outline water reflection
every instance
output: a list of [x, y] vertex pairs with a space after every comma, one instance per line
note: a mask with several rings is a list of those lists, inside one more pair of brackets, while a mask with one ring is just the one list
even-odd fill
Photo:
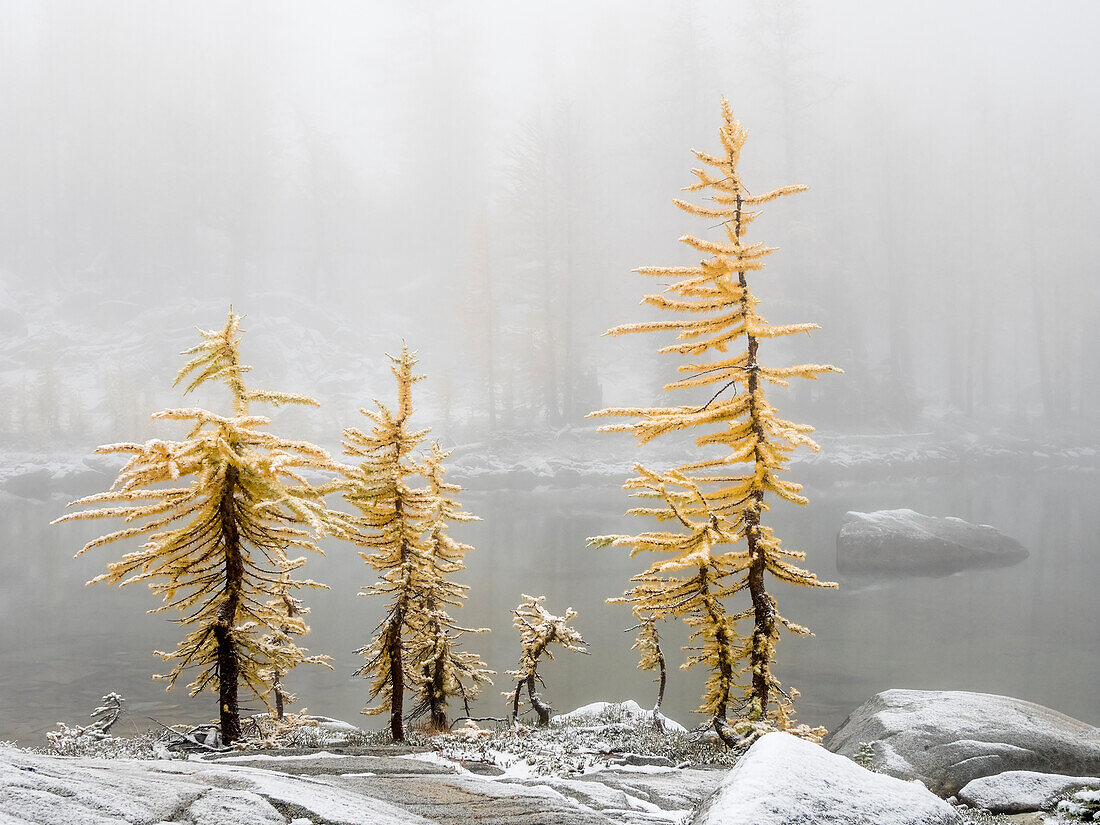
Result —
[[[777, 675], [800, 690], [799, 719], [834, 728], [852, 708], [877, 691], [891, 687], [963, 689], [1002, 693], [1039, 702], [1092, 723], [1100, 722], [1100, 653], [1096, 566], [1089, 557], [1100, 523], [1095, 501], [1100, 485], [1090, 474], [1017, 478], [963, 473], [939, 480], [833, 484], [809, 489], [810, 507], [775, 506], [769, 518], [786, 545], [808, 551], [807, 565], [825, 579], [836, 579], [835, 536], [846, 511], [907, 507], [933, 515], [951, 515], [995, 526], [1027, 545], [1032, 557], [1014, 567], [961, 573], [945, 578], [864, 579], [842, 576], [840, 591], [775, 588], [783, 614], [815, 630], [816, 639], [782, 638]], [[146, 588], [83, 587], [121, 548], [100, 549], [74, 561], [71, 554], [102, 525], [85, 523], [49, 528], [64, 503], [6, 498], [0, 505], [4, 525], [0, 558], [0, 737], [38, 745], [56, 720], [78, 721], [111, 689], [126, 696], [132, 720], [204, 720], [215, 711], [212, 696], [189, 699], [182, 684], [170, 693], [148, 677], [162, 667], [151, 651], [172, 648], [180, 632], [165, 616], [143, 614], [155, 604]], [[505, 670], [514, 666], [519, 647], [509, 617], [522, 592], [546, 595], [550, 610], [579, 609], [576, 625], [591, 645], [593, 657], [561, 655], [544, 667], [549, 700], [560, 710], [599, 699], [632, 697], [647, 705], [656, 693], [648, 675], [635, 669], [628, 608], [605, 604], [644, 563], [616, 549], [590, 550], [584, 544], [589, 535], [645, 528], [622, 515], [627, 497], [615, 487], [559, 489], [468, 491], [461, 500], [484, 521], [455, 530], [457, 537], [477, 547], [467, 560], [471, 599], [458, 618], [467, 626], [489, 626], [493, 633], [470, 638], [470, 643], [500, 675], [476, 707], [481, 715], [504, 715]], [[336, 671], [298, 669], [289, 685], [314, 712], [356, 720], [366, 697], [366, 684], [350, 675], [358, 664], [351, 652], [370, 636], [382, 613], [377, 598], [356, 598], [357, 588], [369, 582], [369, 573], [352, 547], [329, 541], [325, 557], [310, 560], [309, 575], [334, 587], [311, 596], [313, 633], [304, 640], [312, 650], [335, 656]], [[705, 675], [671, 669], [666, 713], [691, 724]], [[682, 660], [676, 649], [686, 638], [681, 628], [666, 623], [662, 630], [671, 665]]]

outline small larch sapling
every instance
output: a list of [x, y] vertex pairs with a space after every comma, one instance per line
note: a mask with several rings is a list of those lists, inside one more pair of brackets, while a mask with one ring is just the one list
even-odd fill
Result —
[[578, 614], [570, 607], [562, 617], [552, 614], [543, 607], [545, 596], [532, 596], [522, 593], [522, 601], [513, 612], [513, 623], [520, 635], [522, 651], [518, 668], [506, 672], [517, 680], [514, 691], [502, 694], [510, 699], [512, 706], [512, 723], [516, 726], [521, 705], [521, 692], [526, 687], [532, 707], [537, 715], [539, 728], [549, 725], [551, 708], [541, 700], [535, 683], [543, 682], [537, 672], [539, 660], [543, 655], [552, 660], [554, 655], [550, 645], [557, 644], [573, 652], [588, 653], [587, 646], [579, 632], [567, 623]]

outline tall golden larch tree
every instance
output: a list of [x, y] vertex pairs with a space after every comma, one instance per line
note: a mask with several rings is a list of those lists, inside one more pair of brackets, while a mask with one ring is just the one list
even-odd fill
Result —
[[154, 415], [154, 420], [187, 422], [191, 428], [185, 440], [113, 444], [98, 448], [97, 453], [130, 455], [110, 490], [75, 501], [69, 506], [95, 506], [63, 517], [54, 522], [121, 517], [127, 526], [88, 542], [78, 555], [111, 542], [147, 536], [141, 548], [108, 565], [108, 572], [91, 580], [126, 585], [144, 581], [165, 603], [151, 613], [177, 609], [184, 615], [176, 621], [191, 630], [173, 652], [156, 654], [175, 664], [165, 677], [170, 689], [185, 669], [199, 670], [189, 687], [192, 695], [208, 688], [218, 690], [222, 741], [228, 744], [240, 738], [239, 682], [266, 704], [275, 673], [284, 674], [300, 663], [324, 663], [326, 657], [309, 656], [289, 639], [271, 640], [286, 618], [269, 600], [275, 587], [290, 593], [304, 587], [324, 587], [310, 580], [293, 580], [292, 575], [306, 560], [287, 556], [292, 547], [320, 553], [313, 539], [333, 529], [334, 521], [319, 492], [302, 474], [302, 469], [331, 470], [331, 460], [325, 451], [309, 443], [281, 438], [265, 430], [271, 419], [250, 412], [251, 403], [315, 405], [315, 401], [303, 395], [248, 389], [244, 378], [250, 367], [240, 364], [240, 316], [230, 311], [223, 330], [201, 331], [202, 342], [183, 354], [193, 356], [175, 379], [189, 393], [209, 381], [221, 381], [230, 389], [234, 414], [226, 417], [198, 408], [165, 410]]
[[[790, 378], [815, 378], [821, 373], [841, 371], [831, 365], [766, 366], [757, 359], [761, 340], [810, 332], [817, 324], [769, 325], [758, 312], [747, 274], [764, 269], [764, 258], [774, 250], [744, 237], [761, 204], [806, 189], [794, 184], [754, 196], [743, 184], [736, 168], [747, 134], [722, 98], [721, 155], [693, 152], [706, 167], [692, 170], [697, 179], [686, 191], [709, 191], [712, 205], [702, 206], [677, 199], [673, 203], [690, 214], [714, 222], [725, 231], [723, 241], [685, 235], [680, 240], [705, 257], [695, 266], [644, 267], [635, 271], [670, 282], [663, 294], [646, 295], [642, 302], [678, 315], [671, 319], [623, 325], [608, 331], [612, 334], [674, 330], [678, 341], [658, 350], [685, 358], [678, 370], [686, 376], [665, 386], [665, 390], [695, 392], [709, 387], [697, 402], [668, 407], [604, 409], [592, 415], [629, 417], [641, 420], [601, 428], [633, 433], [641, 445], [664, 434], [714, 425], [719, 429], [696, 437], [696, 444], [724, 448], [725, 455], [685, 464], [664, 475], [638, 468], [639, 476], [625, 484], [644, 498], [657, 499], [656, 506], [634, 509], [635, 513], [681, 524], [682, 531], [596, 538], [592, 542], [672, 555], [671, 560], [654, 562], [635, 588], [624, 596], [659, 618], [682, 614], [703, 642], [702, 651], [687, 663], [703, 660], [713, 669], [703, 703], [721, 731], [725, 704], [745, 661], [749, 675], [739, 713], [749, 727], [789, 727], [793, 692], [785, 694], [772, 671], [779, 626], [802, 635], [810, 631], [779, 616], [775, 599], [766, 589], [766, 575], [796, 585], [835, 587], [792, 563], [805, 555], [785, 548], [763, 520], [770, 496], [804, 505], [801, 486], [782, 477], [792, 451], [801, 446], [819, 450], [808, 434], [813, 428], [781, 419], [764, 395], [767, 383], [786, 386]], [[744, 591], [749, 595], [749, 608], [733, 615], [719, 609], [725, 597]], [[739, 619], [752, 619], [752, 635], [739, 643], [733, 630]], [[741, 340], [743, 351], [726, 355]], [[721, 550], [744, 542], [744, 550]], [[713, 361], [700, 358], [714, 352]]]
[[437, 732], [448, 728], [446, 712], [449, 699], [456, 696], [462, 700], [466, 716], [470, 714], [469, 701], [478, 695], [483, 684], [492, 684], [492, 672], [476, 654], [458, 649], [462, 634], [489, 632], [487, 628], [463, 628], [446, 612], [449, 607], [461, 607], [467, 597], [468, 586], [451, 581], [448, 576], [465, 569], [464, 556], [473, 548], [454, 539], [449, 532], [449, 524], [477, 521], [477, 517], [463, 511], [454, 497], [461, 489], [459, 485], [446, 481], [444, 461], [449, 454], [434, 442], [424, 460], [424, 472], [431, 501], [423, 591], [418, 594], [423, 610], [410, 647], [410, 660], [417, 670], [414, 679], [418, 702], [412, 716], [427, 711], [431, 728]]
[[404, 645], [407, 633], [424, 625], [423, 604], [420, 595], [426, 587], [426, 572], [431, 551], [428, 534], [432, 512], [432, 497], [427, 489], [413, 487], [410, 481], [424, 470], [414, 453], [429, 431], [412, 429], [412, 387], [424, 377], [413, 373], [416, 357], [404, 345], [400, 357], [391, 356], [391, 370], [398, 385], [398, 404], [394, 410], [377, 401], [377, 410], [360, 410], [372, 424], [369, 433], [353, 427], [343, 430], [344, 454], [361, 459], [359, 465], [342, 467], [342, 493], [359, 514], [349, 518], [344, 536], [370, 550], [359, 553], [365, 562], [380, 573], [380, 581], [363, 588], [360, 595], [381, 595], [391, 599], [373, 638], [355, 653], [367, 659], [356, 674], [371, 679], [370, 698], [382, 701], [362, 712], [371, 715], [389, 711], [391, 734], [396, 743], [404, 740], [403, 710], [404, 694], [408, 681], [408, 655]]

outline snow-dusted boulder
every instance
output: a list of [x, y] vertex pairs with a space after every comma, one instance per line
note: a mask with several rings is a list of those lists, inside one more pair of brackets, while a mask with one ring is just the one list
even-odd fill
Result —
[[[566, 713], [556, 715], [551, 718], [551, 725], [601, 725], [620, 723], [633, 725], [652, 724], [654, 714], [652, 709], [644, 709], [636, 701], [628, 699], [622, 702], [596, 702], [585, 705]], [[686, 733], [684, 726], [662, 714], [665, 731]]]
[[867, 770], [848, 759], [831, 753], [819, 746], [785, 733], [769, 733], [757, 740], [729, 773], [719, 788], [700, 808], [691, 821], [692, 825], [848, 825], [953, 825], [962, 821], [954, 809], [916, 782], [907, 782]]
[[313, 715], [305, 717], [316, 721], [320, 729], [333, 732], [349, 734], [362, 734], [361, 729], [347, 722], [329, 717]]
[[853, 712], [838, 729], [825, 739], [827, 749], [853, 758], [861, 743], [871, 744], [876, 768], [894, 776], [919, 780], [944, 797], [955, 794], [974, 779], [1013, 770], [1025, 770], [1083, 776], [1100, 775], [1100, 729], [1037, 704], [998, 695], [957, 691], [888, 690], [873, 697]]
[[51, 494], [51, 485], [53, 477], [53, 471], [45, 467], [38, 467], [16, 472], [10, 474], [0, 482], [0, 488], [13, 495], [28, 499], [47, 500]]
[[960, 801], [972, 807], [982, 808], [997, 813], [1017, 813], [1052, 809], [1059, 800], [1072, 792], [1085, 788], [1100, 788], [1100, 777], [1085, 777], [1043, 773], [1031, 771], [1008, 771], [995, 775], [971, 780], [957, 795]]
[[975, 525], [957, 518], [940, 518], [924, 515], [907, 508], [866, 513], [848, 512], [837, 536], [837, 569], [842, 573], [891, 573], [945, 575], [965, 569], [1005, 566], [1017, 563], [1028, 557], [1028, 551], [1016, 540], [987, 525]]

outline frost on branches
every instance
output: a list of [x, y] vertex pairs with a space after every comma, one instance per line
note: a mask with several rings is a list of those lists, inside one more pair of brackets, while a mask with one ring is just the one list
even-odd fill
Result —
[[634, 613], [640, 624], [627, 630], [638, 630], [632, 649], [639, 651], [639, 661], [638, 668], [644, 670], [657, 671], [658, 695], [652, 711], [654, 727], [659, 731], [665, 731], [665, 719], [660, 710], [665, 692], [667, 680], [667, 670], [665, 657], [661, 645], [655, 617], [647, 614], [635, 605]]
[[418, 703], [410, 715], [411, 719], [428, 712], [430, 729], [436, 732], [448, 730], [446, 708], [451, 697], [461, 698], [466, 717], [472, 715], [469, 702], [481, 692], [482, 684], [492, 684], [491, 676], [495, 671], [489, 670], [476, 654], [458, 649], [458, 641], [461, 634], [489, 632], [488, 628], [461, 628], [447, 612], [448, 607], [460, 608], [467, 597], [468, 586], [448, 581], [448, 575], [465, 569], [464, 556], [472, 547], [458, 542], [449, 535], [449, 522], [472, 522], [478, 518], [464, 511], [453, 497], [461, 488], [444, 480], [445, 469], [443, 462], [449, 454], [433, 442], [424, 464], [431, 504], [428, 528], [428, 551], [421, 602], [423, 609], [417, 616], [419, 624], [410, 647], [411, 657], [417, 668], [414, 678]]
[[522, 651], [518, 668], [506, 672], [518, 681], [513, 692], [502, 694], [510, 699], [512, 706], [512, 724], [517, 724], [523, 687], [527, 689], [532, 707], [538, 715], [538, 727], [549, 726], [551, 708], [541, 701], [535, 683], [542, 681], [537, 672], [539, 658], [543, 655], [553, 660], [552, 644], [558, 644], [571, 651], [588, 654], [586, 644], [579, 632], [567, 623], [578, 614], [572, 608], [568, 608], [564, 616], [553, 615], [542, 606], [546, 596], [535, 597], [522, 593], [523, 600], [514, 611], [513, 624], [519, 632]]
[[46, 732], [46, 737], [53, 751], [61, 755], [73, 756], [80, 755], [81, 746], [87, 742], [97, 742], [111, 739], [110, 730], [122, 715], [122, 705], [125, 700], [120, 694], [112, 692], [102, 697], [102, 704], [93, 710], [89, 716], [94, 720], [89, 726], [70, 726], [61, 721], [57, 723], [58, 730]]
[[[305, 651], [294, 644], [293, 638], [309, 633], [309, 629], [302, 617], [311, 611], [292, 591], [292, 581], [285, 573], [272, 589], [271, 597], [265, 605], [278, 619], [271, 628], [271, 632], [263, 637], [261, 643], [268, 650], [273, 662], [277, 657], [274, 652], [282, 650], [292, 650], [304, 655]], [[286, 673], [273, 665], [271, 672], [271, 700], [268, 705], [273, 706], [276, 719], [282, 721], [286, 716], [286, 706], [295, 702], [297, 697], [285, 689], [282, 680]], [[313, 657], [309, 662], [320, 664], [332, 669], [329, 657]]]
[[[801, 486], [782, 477], [791, 452], [801, 446], [819, 450], [808, 434], [813, 428], [781, 419], [765, 397], [766, 384], [786, 386], [792, 377], [814, 379], [821, 373], [841, 371], [830, 365], [766, 366], [757, 359], [761, 339], [811, 332], [817, 324], [769, 325], [759, 313], [746, 276], [764, 268], [764, 258], [775, 249], [743, 240], [748, 225], [760, 214], [757, 206], [806, 188], [795, 184], [753, 196], [742, 183], [736, 167], [747, 134], [722, 99], [721, 155], [695, 151], [696, 157], [713, 170], [693, 169], [697, 180], [685, 190], [712, 192], [708, 207], [674, 199], [678, 208], [723, 227], [725, 240], [710, 240], [686, 234], [679, 240], [706, 256], [696, 266], [644, 267], [635, 271], [670, 282], [664, 294], [646, 295], [642, 302], [678, 315], [673, 319], [616, 326], [609, 334], [674, 331], [678, 341], [658, 350], [684, 358], [677, 370], [685, 376], [664, 386], [667, 391], [703, 392], [690, 403], [668, 407], [603, 409], [591, 415], [635, 418], [639, 421], [602, 427], [603, 431], [631, 432], [642, 445], [664, 434], [700, 427], [718, 428], [696, 437], [696, 444], [721, 447], [726, 454], [658, 473], [636, 464], [637, 476], [623, 486], [645, 503], [629, 512], [675, 525], [676, 530], [593, 538], [592, 546], [628, 546], [633, 554], [650, 551], [661, 555], [618, 601], [629, 602], [658, 620], [680, 615], [691, 628], [695, 647], [684, 667], [704, 662], [711, 670], [700, 710], [711, 716], [718, 734], [727, 739], [726, 714], [734, 702], [741, 732], [752, 734], [771, 727], [790, 729], [794, 692], [785, 693], [772, 672], [779, 627], [807, 636], [810, 631], [779, 616], [774, 598], [766, 590], [766, 573], [790, 584], [835, 587], [794, 564], [805, 554], [783, 548], [771, 529], [762, 523], [770, 495], [804, 505]], [[727, 597], [746, 592], [750, 605], [731, 615], [723, 606]], [[735, 627], [745, 619], [752, 621], [752, 634], [742, 638]], [[797, 730], [811, 737], [821, 732], [801, 726]], [[725, 355], [739, 341], [745, 349]]]
[[[287, 594], [304, 587], [325, 587], [309, 580], [295, 580], [290, 574], [305, 564], [305, 557], [289, 558], [290, 547], [320, 553], [313, 537], [327, 534], [334, 525], [320, 492], [304, 479], [302, 469], [330, 470], [333, 466], [327, 452], [307, 442], [288, 440], [265, 431], [271, 419], [250, 413], [250, 403], [317, 405], [305, 396], [247, 389], [239, 353], [240, 316], [230, 311], [224, 329], [201, 332], [202, 342], [184, 353], [193, 357], [178, 373], [176, 386], [188, 379], [186, 394], [208, 381], [222, 381], [230, 390], [234, 412], [228, 417], [197, 408], [167, 410], [153, 415], [154, 420], [185, 421], [191, 428], [185, 440], [114, 444], [98, 448], [97, 453], [131, 455], [109, 491], [78, 500], [69, 506], [110, 505], [68, 514], [55, 522], [101, 518], [122, 518], [127, 526], [89, 542], [77, 555], [115, 541], [147, 536], [144, 546], [108, 565], [108, 572], [92, 580], [125, 585], [145, 581], [165, 602], [153, 612], [179, 610], [179, 623], [192, 629], [173, 652], [156, 654], [175, 664], [166, 677], [170, 689], [185, 668], [199, 670], [189, 687], [192, 695], [208, 688], [219, 692], [220, 728], [223, 743], [232, 743], [242, 735], [237, 691], [240, 682], [266, 704], [275, 680], [301, 663], [323, 664], [327, 657], [310, 656], [279, 629], [287, 627], [288, 618], [270, 598], [278, 589]], [[300, 618], [288, 625], [304, 633]]]
[[[345, 537], [370, 550], [359, 555], [380, 574], [380, 581], [363, 589], [360, 595], [383, 595], [391, 601], [372, 641], [356, 652], [367, 660], [356, 674], [371, 679], [370, 697], [381, 701], [363, 712], [371, 715], [389, 711], [392, 740], [404, 741], [403, 707], [406, 688], [416, 689], [421, 701], [419, 710], [430, 711], [432, 725], [446, 728], [445, 707], [450, 696], [473, 697], [491, 673], [475, 655], [456, 650], [455, 639], [463, 632], [444, 610], [462, 604], [466, 588], [447, 581], [445, 575], [464, 568], [461, 561], [468, 548], [449, 537], [447, 522], [473, 520], [451, 497], [459, 488], [443, 481], [442, 461], [448, 455], [434, 446], [426, 458], [413, 455], [429, 431], [411, 429], [412, 386], [424, 378], [413, 373], [417, 358], [404, 346], [400, 356], [392, 359], [399, 400], [395, 411], [378, 401], [376, 411], [362, 410], [372, 424], [369, 433], [352, 427], [344, 430], [344, 454], [362, 459], [357, 466], [342, 466], [341, 492], [359, 513], [346, 519]], [[412, 480], [419, 475], [429, 480], [426, 487], [413, 487]]]

